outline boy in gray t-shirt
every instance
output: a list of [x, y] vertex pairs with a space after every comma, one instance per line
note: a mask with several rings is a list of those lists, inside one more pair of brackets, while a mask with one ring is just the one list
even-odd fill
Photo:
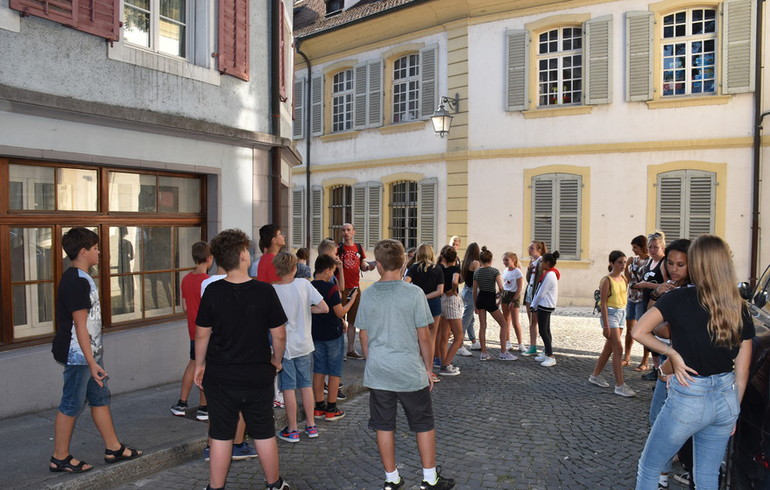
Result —
[[421, 490], [454, 488], [455, 482], [439, 475], [436, 469], [434, 420], [430, 393], [433, 384], [429, 375], [432, 371], [432, 344], [428, 326], [433, 320], [425, 295], [419, 287], [402, 281], [401, 273], [405, 252], [402, 244], [394, 240], [382, 240], [375, 245], [374, 252], [380, 279], [363, 292], [356, 323], [360, 331], [360, 338], [366, 361], [364, 385], [370, 389], [370, 413], [369, 428], [377, 432], [378, 447], [386, 474], [384, 490], [393, 490], [403, 487], [405, 483], [400, 476], [395, 463], [396, 402], [401, 402], [411, 430], [415, 432], [423, 469], [423, 478], [420, 486]]

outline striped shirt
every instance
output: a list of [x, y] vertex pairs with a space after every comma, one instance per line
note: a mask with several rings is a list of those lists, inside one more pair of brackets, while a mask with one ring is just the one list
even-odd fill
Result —
[[474, 273], [473, 279], [478, 283], [479, 290], [495, 293], [496, 291], [496, 279], [500, 274], [499, 270], [493, 267], [479, 267]]

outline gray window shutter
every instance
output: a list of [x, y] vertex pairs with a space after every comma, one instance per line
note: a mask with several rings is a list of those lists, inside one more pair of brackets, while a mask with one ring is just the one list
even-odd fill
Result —
[[506, 31], [506, 59], [507, 69], [506, 84], [505, 88], [506, 92], [506, 111], [521, 111], [526, 109], [528, 101], [527, 90], [527, 75], [529, 32], [522, 30]]
[[368, 92], [367, 79], [367, 64], [358, 64], [354, 70], [354, 129], [362, 129], [366, 127], [367, 123]]
[[295, 187], [292, 191], [292, 247], [296, 248], [305, 247], [305, 227], [303, 217], [305, 210], [305, 191], [304, 187]]
[[584, 26], [584, 41], [583, 46], [586, 51], [584, 55], [586, 84], [586, 104], [590, 105], [601, 104], [609, 104], [612, 96], [612, 85], [611, 81], [612, 65], [612, 16], [608, 15], [587, 21]]
[[560, 174], [558, 181], [559, 196], [558, 203], [558, 242], [557, 247], [562, 257], [566, 259], [580, 259], [580, 230], [581, 186], [582, 188], [580, 176], [565, 174]]
[[437, 91], [436, 87], [437, 81], [437, 47], [436, 44], [420, 49], [420, 74], [421, 78], [420, 85], [420, 115], [424, 118], [430, 118], [433, 114], [438, 105], [437, 100]]
[[319, 74], [312, 77], [311, 86], [311, 132], [312, 136], [319, 136], [323, 134], [323, 75]]
[[417, 239], [418, 243], [428, 243], [436, 249], [437, 245], [436, 240], [437, 232], [436, 228], [437, 224], [437, 211], [438, 203], [437, 199], [438, 189], [438, 182], [436, 178], [430, 178], [421, 181], [418, 185], [418, 208], [417, 212], [418, 218], [418, 222]]
[[723, 56], [722, 61], [723, 85], [722, 90], [723, 94], [732, 94], [754, 91], [755, 70], [754, 55], [754, 39], [756, 35], [756, 0], [725, 0], [722, 5], [723, 30], [722, 37], [723, 44], [722, 49]]
[[366, 233], [366, 249], [373, 249], [376, 243], [381, 240], [381, 225], [383, 184], [371, 181], [367, 187], [367, 211], [368, 215]]
[[293, 100], [294, 108], [293, 135], [293, 139], [304, 139], [305, 114], [304, 110], [305, 104], [305, 97], [306, 77], [300, 77], [295, 81], [294, 86]]
[[716, 183], [716, 174], [709, 172], [687, 171], [689, 175], [688, 182], [688, 196], [687, 237], [692, 240], [703, 234], [711, 234], [715, 231], [713, 226], [714, 218], [715, 199]]
[[358, 238], [361, 239], [365, 239], [367, 227], [366, 225], [367, 219], [367, 183], [357, 183], [352, 186], [352, 223], [356, 230], [362, 230]]
[[646, 11], [631, 11], [626, 13], [626, 101], [646, 101], [652, 99], [652, 48], [653, 26], [653, 13]]
[[369, 78], [368, 91], [368, 119], [367, 124], [371, 127], [382, 126], [383, 98], [382, 80], [383, 78], [383, 62], [379, 60], [374, 62], [370, 62], [368, 66], [368, 74]]
[[322, 221], [323, 211], [323, 188], [319, 186], [311, 186], [311, 243], [314, 247], [318, 245], [323, 238], [323, 225]]
[[685, 184], [685, 171], [673, 171], [659, 174], [657, 177], [657, 201], [656, 228], [664, 232], [668, 242], [684, 237], [683, 222], [683, 203]]
[[532, 183], [532, 240], [537, 241], [543, 241], [549, 250], [553, 248], [553, 237], [554, 193], [555, 181], [552, 175], [534, 177]]

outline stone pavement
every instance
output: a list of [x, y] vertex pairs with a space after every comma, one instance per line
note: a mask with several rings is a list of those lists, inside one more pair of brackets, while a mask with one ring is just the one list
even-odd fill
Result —
[[[443, 377], [432, 393], [437, 426], [437, 460], [445, 476], [457, 479], [457, 488], [543, 489], [548, 488], [634, 488], [637, 461], [648, 432], [648, 412], [653, 383], [641, 380], [638, 373], [626, 367], [627, 383], [638, 392], [637, 397], [628, 399], [614, 395], [611, 388], [602, 389], [586, 382], [603, 342], [597, 319], [585, 308], [566, 308], [551, 319], [557, 365], [551, 368], [543, 368], [530, 357], [511, 362], [494, 360], [479, 362], [477, 354], [470, 358], [458, 357], [455, 363], [463, 371], [459, 377]], [[281, 472], [294, 489], [380, 489], [384, 476], [376, 446], [375, 434], [367, 428], [369, 397], [363, 394], [340, 404], [347, 416], [335, 422], [320, 421], [320, 437], [312, 441], [303, 436], [299, 444], [290, 444], [279, 440]], [[203, 489], [208, 484], [208, 465], [199, 459], [136, 480], [121, 489]], [[399, 415], [397, 436], [397, 460], [400, 473], [407, 482], [406, 488], [419, 488], [421, 473], [415, 441], [404, 418]], [[234, 489], [264, 488], [262, 472], [257, 459], [232, 463], [227, 487]], [[488, 337], [497, 340], [496, 323], [489, 317], [490, 331]], [[605, 377], [612, 383], [611, 366], [605, 368]], [[500, 351], [495, 343], [489, 353], [495, 355]], [[670, 489], [682, 488], [671, 478]], [[637, 345], [634, 354], [641, 354], [641, 347]]]

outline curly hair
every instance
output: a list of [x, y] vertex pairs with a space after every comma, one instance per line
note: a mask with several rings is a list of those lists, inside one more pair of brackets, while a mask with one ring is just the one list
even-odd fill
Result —
[[228, 229], [221, 232], [211, 240], [210, 245], [211, 251], [218, 266], [222, 267], [227, 272], [237, 269], [240, 264], [240, 256], [241, 252], [250, 248], [252, 242], [246, 233], [238, 229]]

